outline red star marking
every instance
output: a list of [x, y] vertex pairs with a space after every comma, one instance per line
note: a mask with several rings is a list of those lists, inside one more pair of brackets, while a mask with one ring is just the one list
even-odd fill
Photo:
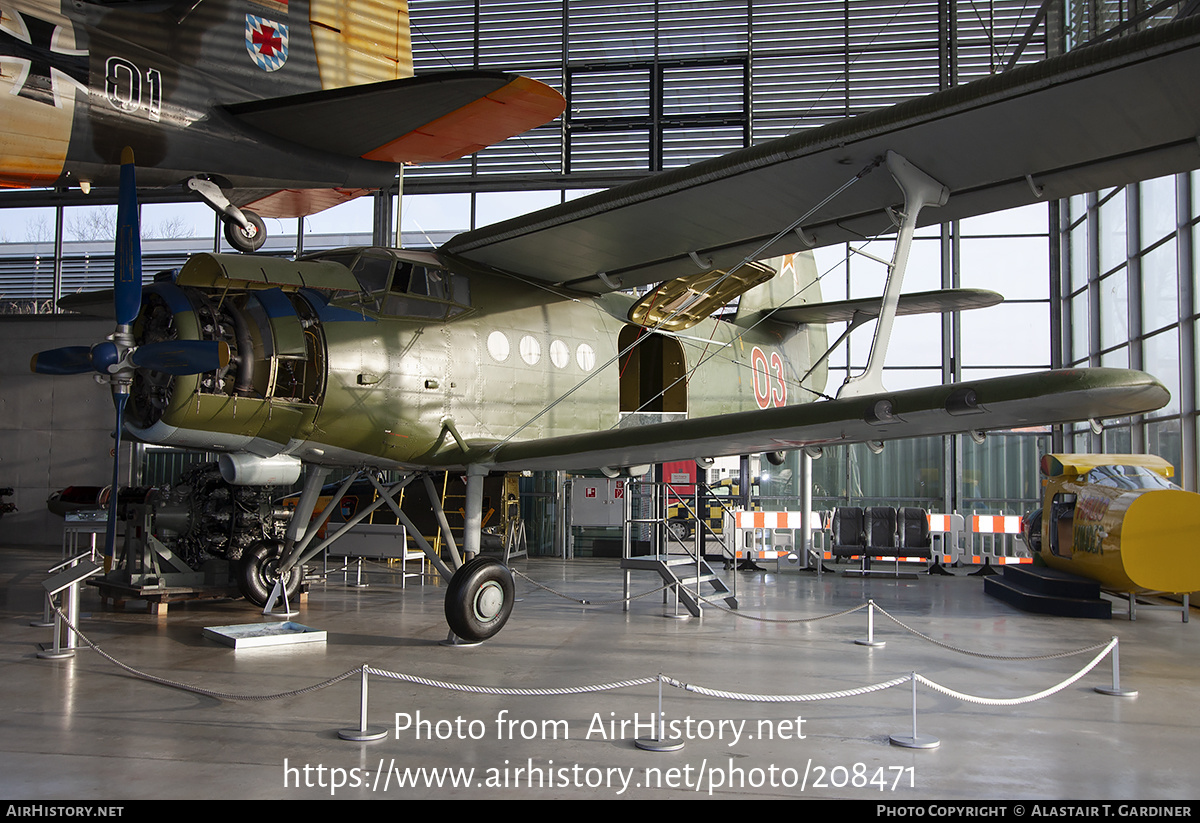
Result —
[[281, 38], [276, 35], [276, 30], [272, 27], [263, 25], [261, 31], [253, 34], [252, 41], [263, 55], [269, 57], [274, 55], [280, 48], [282, 44]]

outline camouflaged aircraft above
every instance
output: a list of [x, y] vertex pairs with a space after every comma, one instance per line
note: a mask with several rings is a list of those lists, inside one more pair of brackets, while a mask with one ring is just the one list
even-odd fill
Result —
[[116, 186], [122, 148], [132, 146], [137, 153], [140, 184], [159, 187], [182, 185], [220, 214], [229, 243], [241, 252], [258, 250], [266, 238], [262, 217], [297, 217], [311, 214], [393, 183], [399, 164], [455, 159], [552, 120], [566, 105], [560, 93], [530, 78], [491, 71], [450, 72], [414, 77], [406, 0], [186, 0], [124, 0], [120, 2], [0, 0], [0, 187]]
[[[285, 471], [306, 481], [285, 540], [246, 553], [239, 564], [246, 580], [287, 593], [301, 565], [321, 547], [312, 540], [323, 520], [308, 525], [323, 482], [331, 468], [363, 471], [401, 521], [405, 518], [390, 495], [430, 470], [453, 470], [467, 475], [463, 552], [449, 539], [450, 564], [423, 547], [448, 580], [445, 614], [460, 638], [484, 639], [501, 630], [513, 606], [512, 576], [501, 562], [479, 556], [483, 477], [493, 470], [604, 468], [610, 475], [665, 461], [1027, 426], [1137, 414], [1163, 406], [1170, 395], [1156, 379], [1143, 372], [1100, 368], [1052, 371], [899, 391], [882, 386], [882, 365], [895, 315], [915, 311], [954, 311], [993, 303], [999, 296], [974, 290], [900, 296], [909, 247], [916, 227], [1200, 167], [1200, 19], [1192, 17], [886, 109], [794, 135], [462, 234], [432, 252], [369, 248], [325, 252], [294, 261], [250, 255], [201, 254], [142, 290], [139, 275], [117, 273], [117, 331], [109, 342], [41, 352], [32, 365], [40, 373], [99, 373], [113, 388], [124, 429], [146, 442], [220, 451], [227, 480], [258, 484]], [[877, 303], [822, 304], [810, 247], [890, 232], [898, 233], [883, 298]], [[878, 316], [868, 368], [826, 396], [826, 323], [859, 319]], [[373, 471], [406, 470], [405, 479], [385, 490]], [[124, 221], [119, 243], [131, 243], [137, 231]], [[714, 315], [738, 297], [736, 314]], [[625, 290], [659, 283], [639, 298]]]

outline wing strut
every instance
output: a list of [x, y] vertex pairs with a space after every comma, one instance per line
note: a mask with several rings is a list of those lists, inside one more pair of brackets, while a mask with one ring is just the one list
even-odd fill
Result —
[[866, 368], [863, 373], [846, 379], [838, 393], [839, 398], [881, 393], [886, 391], [882, 383], [882, 369], [900, 297], [902, 283], [919, 213], [924, 206], [944, 206], [950, 196], [948, 188], [908, 162], [904, 157], [892, 151], [887, 151], [885, 163], [904, 195], [904, 209], [883, 295], [882, 304]]

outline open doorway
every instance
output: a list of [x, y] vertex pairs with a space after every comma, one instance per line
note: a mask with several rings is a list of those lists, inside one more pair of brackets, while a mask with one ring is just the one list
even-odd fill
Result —
[[687, 413], [687, 397], [686, 362], [682, 347], [677, 339], [648, 331], [642, 327], [629, 325], [622, 329], [618, 341], [620, 350], [624, 351], [636, 341], [636, 345], [620, 360], [619, 404], [621, 413]]

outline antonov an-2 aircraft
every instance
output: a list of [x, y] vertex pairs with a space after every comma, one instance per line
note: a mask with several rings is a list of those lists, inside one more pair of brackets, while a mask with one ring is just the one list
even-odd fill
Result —
[[[604, 468], [611, 472], [656, 462], [1132, 415], [1160, 408], [1169, 392], [1150, 375], [1123, 369], [1073, 369], [890, 392], [879, 379], [893, 319], [898, 312], [960, 310], [992, 301], [989, 294], [953, 292], [902, 298], [899, 291], [913, 231], [919, 226], [1200, 167], [1200, 18], [1191, 18], [762, 145], [456, 236], [437, 250], [343, 249], [293, 261], [246, 255], [197, 254], [177, 274], [157, 279], [142, 292], [117, 277], [118, 331], [109, 342], [39, 353], [33, 369], [49, 373], [99, 372], [112, 384], [127, 432], [147, 442], [221, 451], [228, 480], [259, 483], [284, 468], [309, 471], [285, 545], [261, 546], [242, 557], [243, 574], [276, 595], [313, 551], [310, 515], [328, 470], [337, 468], [411, 470], [400, 486], [430, 469], [467, 474], [465, 557], [450, 543], [454, 571], [434, 554], [430, 559], [449, 579], [445, 613], [458, 637], [483, 640], [500, 630], [512, 609], [512, 576], [498, 561], [478, 557], [483, 478], [490, 470]], [[898, 237], [867, 370], [847, 381], [836, 398], [824, 398], [826, 323], [864, 307], [819, 304], [808, 247], [873, 236], [893, 228]], [[711, 313], [740, 295], [736, 316], [717, 320]], [[624, 290], [660, 282], [640, 299]], [[388, 493], [378, 500], [404, 518]]]

